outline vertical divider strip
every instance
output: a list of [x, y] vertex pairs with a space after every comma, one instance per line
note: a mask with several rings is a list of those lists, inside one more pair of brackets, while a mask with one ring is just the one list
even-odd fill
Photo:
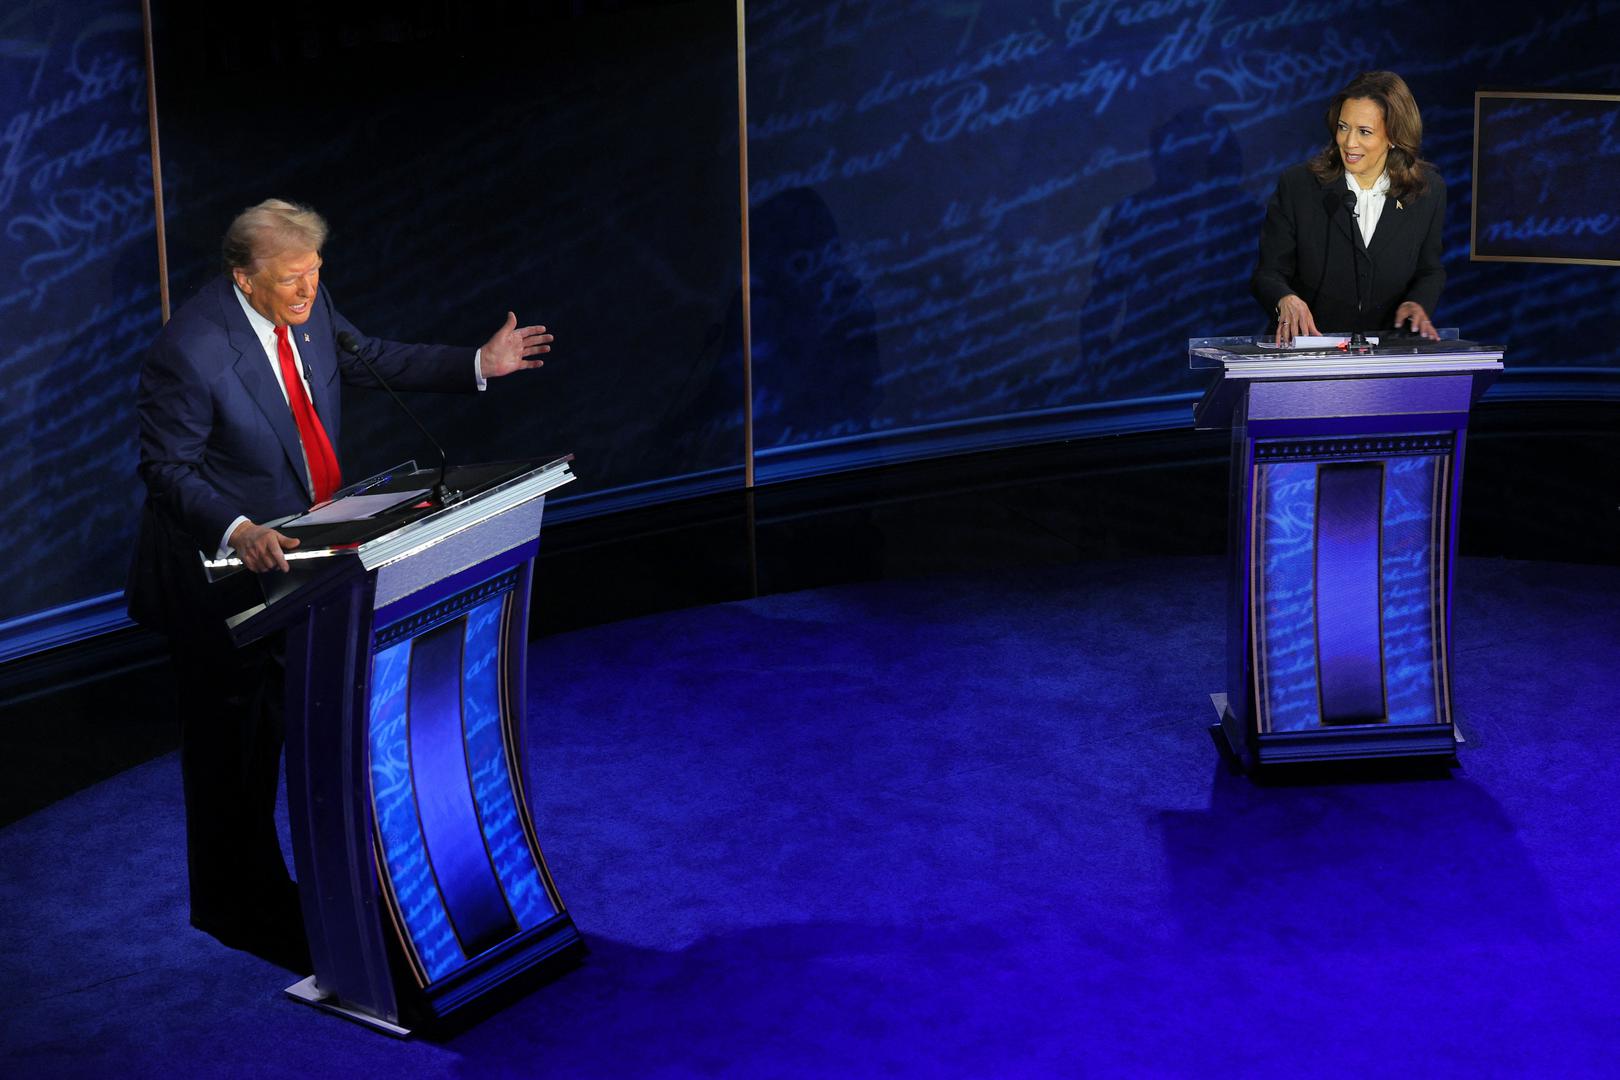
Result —
[[158, 280], [161, 320], [165, 325], [170, 317], [170, 299], [159, 131], [157, 107], [155, 57], [150, 0], [142, 0], [141, 6], [146, 70], [146, 85], [149, 122], [156, 240], [158, 261]]
[[737, 32], [739, 175], [741, 240], [741, 294], [743, 378], [744, 476], [745, 488], [752, 490], [755, 485], [753, 405], [753, 384], [751, 358], [751, 282], [749, 216], [749, 190], [747, 115], [745, 0], [736, 0]]

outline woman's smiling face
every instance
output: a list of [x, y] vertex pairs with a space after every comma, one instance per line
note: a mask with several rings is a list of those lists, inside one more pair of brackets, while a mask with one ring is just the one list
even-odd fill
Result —
[[1370, 98], [1348, 98], [1341, 107], [1335, 137], [1345, 171], [1354, 177], [1361, 187], [1370, 187], [1384, 171], [1390, 143], [1385, 131], [1383, 110]]

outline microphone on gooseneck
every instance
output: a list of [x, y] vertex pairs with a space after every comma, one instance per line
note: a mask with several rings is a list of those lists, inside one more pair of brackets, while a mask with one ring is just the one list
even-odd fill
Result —
[[[1347, 344], [1351, 348], [1368, 348], [1369, 344], [1362, 330], [1364, 308], [1363, 289], [1359, 263], [1359, 254], [1361, 247], [1353, 237], [1351, 248], [1353, 265], [1352, 270], [1356, 284], [1356, 314], [1352, 334]], [[1340, 201], [1352, 220], [1351, 224], [1352, 230], [1359, 237], [1359, 221], [1358, 202], [1355, 193], [1347, 189], [1343, 191]]]
[[366, 369], [431, 444], [440, 457], [440, 467], [438, 480], [433, 489], [433, 496], [442, 507], [460, 498], [460, 493], [449, 489], [446, 482], [447, 456], [443, 448], [376, 369], [352, 332], [345, 330], [335, 335], [338, 346], [360, 361]]

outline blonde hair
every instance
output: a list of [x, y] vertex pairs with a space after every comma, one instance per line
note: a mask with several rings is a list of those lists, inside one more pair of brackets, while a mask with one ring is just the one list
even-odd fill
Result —
[[232, 221], [223, 239], [222, 252], [226, 269], [256, 272], [261, 261], [285, 251], [319, 251], [327, 238], [328, 228], [324, 218], [309, 207], [272, 197], [244, 210]]

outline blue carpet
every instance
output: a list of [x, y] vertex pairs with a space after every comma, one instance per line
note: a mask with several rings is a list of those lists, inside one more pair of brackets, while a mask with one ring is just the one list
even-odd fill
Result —
[[1214, 559], [1133, 561], [815, 590], [613, 624], [540, 641], [531, 648], [531, 753], [537, 755], [539, 831], [562, 892], [592, 949], [583, 966], [448, 1040], [396, 1042], [281, 999], [287, 974], [186, 927], [179, 771], [172, 756], [133, 770], [0, 831], [0, 973], [8, 990], [0, 1034], [4, 1075], [265, 1075], [761, 1077], [1180, 1075], [1596, 1075], [1610, 1072], [1620, 1044], [1620, 776], [1613, 719], [1620, 694], [1620, 568], [1464, 560], [1457, 585], [1455, 695], [1469, 741], [1452, 775], [1263, 787], [1221, 771], [1205, 729], [1223, 672], [1223, 572]]

